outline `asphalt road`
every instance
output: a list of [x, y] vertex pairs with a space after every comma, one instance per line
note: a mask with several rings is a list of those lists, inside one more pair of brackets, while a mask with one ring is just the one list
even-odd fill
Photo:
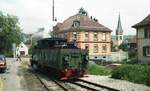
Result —
[[22, 78], [18, 73], [18, 67], [20, 63], [20, 61], [15, 61], [15, 59], [11, 58], [7, 58], [7, 69], [5, 73], [0, 73], [0, 76], [2, 80], [3, 84], [4, 91], [26, 91], [23, 89], [23, 85], [22, 87], [20, 83]]

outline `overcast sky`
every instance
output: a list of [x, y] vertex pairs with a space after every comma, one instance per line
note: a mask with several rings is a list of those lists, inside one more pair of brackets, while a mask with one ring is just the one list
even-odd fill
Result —
[[[139, 22], [145, 18], [146, 16], [150, 14], [150, 0], [55, 0], [55, 17], [57, 17], [58, 22], [62, 22], [67, 18], [77, 13], [80, 7], [82, 7], [87, 11], [88, 11], [89, 16], [93, 16], [97, 18], [100, 21], [98, 22], [113, 30], [113, 33], [111, 34], [114, 34], [117, 26], [118, 16], [118, 15], [120, 11], [122, 25], [124, 32], [125, 35], [132, 35], [136, 33], [135, 29], [131, 28], [131, 26]], [[50, 30], [50, 26], [52, 25], [52, 0], [0, 0], [0, 11], [4, 12], [5, 14], [7, 13], [15, 15], [19, 17], [19, 21], [22, 28], [25, 33], [31, 33], [37, 31], [37, 29], [44, 26], [47, 31]]]

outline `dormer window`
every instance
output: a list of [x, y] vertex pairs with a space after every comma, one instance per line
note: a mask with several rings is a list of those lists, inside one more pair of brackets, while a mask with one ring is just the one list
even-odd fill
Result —
[[74, 21], [73, 23], [73, 27], [76, 28], [78, 28], [80, 26], [80, 22], [78, 21]]

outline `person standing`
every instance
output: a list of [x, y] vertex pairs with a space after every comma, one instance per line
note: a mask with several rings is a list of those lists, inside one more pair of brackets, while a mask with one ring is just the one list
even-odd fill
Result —
[[17, 57], [16, 61], [20, 60], [21, 61], [22, 61], [20, 56], [18, 54]]

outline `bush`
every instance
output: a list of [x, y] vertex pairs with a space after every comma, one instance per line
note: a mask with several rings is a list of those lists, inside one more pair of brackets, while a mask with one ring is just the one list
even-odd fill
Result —
[[89, 65], [88, 69], [88, 73], [94, 75], [111, 75], [111, 69], [103, 66], [95, 65], [97, 64], [91, 64], [93, 65]]
[[122, 79], [123, 80], [127, 80], [133, 82], [144, 84], [148, 85], [149, 87], [150, 85], [150, 66], [148, 65], [123, 65], [123, 66], [116, 68], [112, 71], [112, 78]]

